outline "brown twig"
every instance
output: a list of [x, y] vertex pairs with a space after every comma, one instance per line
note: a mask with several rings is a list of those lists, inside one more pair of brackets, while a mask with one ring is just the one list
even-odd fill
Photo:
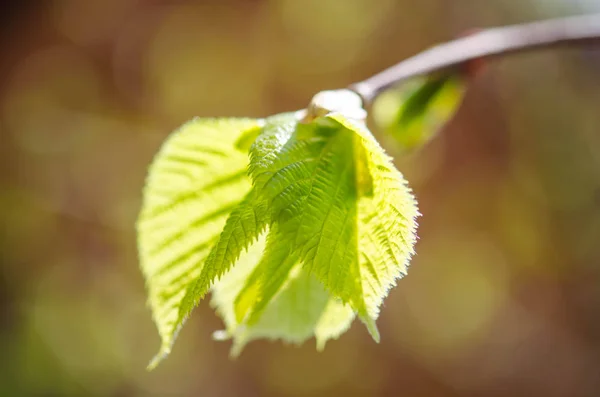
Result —
[[468, 36], [435, 46], [401, 62], [363, 81], [353, 84], [349, 88], [361, 95], [366, 104], [370, 103], [384, 90], [398, 83], [410, 78], [454, 67], [477, 59], [498, 57], [520, 52], [548, 47], [582, 45], [600, 43], [600, 14], [595, 14], [562, 18], [483, 30]]

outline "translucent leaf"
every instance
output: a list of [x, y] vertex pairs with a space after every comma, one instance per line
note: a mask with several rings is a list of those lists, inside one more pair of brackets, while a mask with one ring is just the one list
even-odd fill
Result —
[[237, 356], [247, 342], [260, 337], [300, 343], [314, 335], [321, 350], [328, 339], [336, 338], [348, 328], [356, 315], [364, 322], [375, 341], [380, 339], [375, 325], [380, 305], [397, 278], [405, 274], [415, 241], [417, 208], [415, 201], [402, 176], [363, 124], [327, 110], [327, 106], [317, 106], [318, 111], [300, 121], [295, 113], [274, 116], [262, 122], [249, 120], [197, 121], [187, 124], [166, 143], [151, 168], [138, 227], [142, 268], [147, 279], [152, 310], [164, 343], [152, 366], [168, 353], [178, 330], [192, 310], [210, 289], [213, 293], [212, 304], [225, 322], [226, 329], [214, 335], [219, 339], [233, 338], [232, 354]]
[[414, 246], [417, 214], [416, 204], [402, 177], [365, 127], [359, 123], [351, 122], [339, 115], [332, 114], [305, 124], [300, 123], [268, 168], [268, 178], [261, 182], [260, 194], [267, 199], [272, 219], [264, 255], [246, 281], [235, 302], [236, 321], [252, 326], [258, 323], [272, 300], [284, 287], [292, 270], [298, 263], [302, 263], [302, 272], [315, 275], [333, 297], [349, 304], [365, 323], [376, 341], [378, 336], [374, 321], [378, 315], [381, 302], [398, 277], [404, 274]]
[[394, 166], [391, 158], [387, 155], [364, 125], [336, 115], [331, 117], [341, 124], [357, 133], [365, 150], [367, 168], [373, 181], [372, 194], [361, 195], [358, 204], [359, 222], [360, 271], [370, 317], [376, 319], [379, 313], [379, 307], [397, 278], [406, 274], [409, 261], [414, 252], [414, 246], [416, 242], [416, 219], [419, 215], [416, 202], [402, 175]]
[[392, 137], [399, 146], [404, 149], [412, 149], [420, 147], [432, 139], [451, 118], [459, 108], [466, 90], [466, 83], [460, 76], [453, 74], [415, 78], [400, 86], [389, 90], [380, 95], [373, 105], [373, 117], [376, 125]]
[[247, 119], [196, 119], [187, 123], [169, 137], [151, 165], [143, 194], [143, 203], [137, 224], [139, 253], [142, 271], [145, 277], [153, 316], [162, 340], [162, 346], [158, 358], [168, 353], [179, 327], [179, 308], [189, 285], [200, 273], [203, 263], [217, 239], [228, 216], [250, 190], [251, 182], [247, 175], [248, 154], [236, 149], [235, 143], [241, 135], [260, 128], [259, 121]]
[[[283, 340], [294, 343], [300, 343], [314, 335], [317, 339], [320, 349], [328, 339], [335, 338], [349, 327], [354, 317], [354, 312], [337, 299], [331, 297], [320, 282], [312, 276], [289, 272], [297, 263], [298, 255], [291, 255], [286, 244], [276, 244], [279, 240], [276, 223], [270, 227], [269, 238], [275, 243], [265, 246], [264, 238], [252, 244], [264, 229], [266, 222], [272, 220], [273, 210], [266, 216], [266, 209], [271, 207], [266, 196], [260, 193], [265, 184], [270, 180], [275, 169], [274, 163], [279, 163], [285, 157], [284, 146], [296, 129], [297, 119], [296, 114], [284, 114], [267, 119], [263, 130], [250, 149], [251, 162], [248, 171], [254, 180], [254, 188], [231, 213], [217, 242], [213, 247], [198, 278], [193, 281], [180, 307], [178, 324], [182, 322], [212, 285], [213, 298], [212, 303], [226, 324], [226, 331], [216, 333], [220, 339], [233, 337], [232, 355], [237, 355], [248, 341], [261, 337]], [[263, 267], [283, 263], [278, 268], [268, 269], [269, 278], [261, 290], [254, 283], [263, 273]], [[259, 306], [260, 319], [247, 323], [243, 321], [247, 308]], [[250, 246], [248, 253], [243, 252]]]
[[[261, 234], [270, 220], [270, 215], [267, 202], [260, 193], [260, 183], [256, 179], [263, 175], [268, 176], [266, 171], [273, 160], [277, 158], [277, 154], [289, 137], [297, 121], [295, 114], [291, 113], [272, 117], [267, 120], [262, 131], [250, 148], [250, 156], [252, 160], [248, 167], [248, 173], [254, 177], [254, 187], [239, 205], [231, 213], [216, 243], [212, 249], [200, 274], [193, 282], [184, 298], [180, 308], [178, 323], [182, 323], [209, 290], [214, 281], [228, 272], [241, 255]], [[241, 140], [246, 141], [247, 133], [242, 136]]]
[[260, 318], [255, 324], [249, 325], [239, 321], [234, 309], [234, 304], [247, 280], [255, 269], [265, 247], [265, 236], [249, 249], [235, 266], [235, 270], [228, 273], [213, 286], [211, 303], [226, 324], [226, 330], [215, 332], [215, 338], [222, 340], [232, 338], [233, 344], [231, 352], [232, 356], [237, 356], [248, 342], [258, 338], [279, 339], [299, 345], [315, 334], [318, 348], [322, 349], [328, 339], [336, 338], [349, 327], [354, 317], [354, 313], [351, 308], [342, 304], [339, 300], [332, 298], [319, 281], [313, 276], [301, 271], [301, 267], [297, 265], [287, 276], [281, 291], [271, 300]]

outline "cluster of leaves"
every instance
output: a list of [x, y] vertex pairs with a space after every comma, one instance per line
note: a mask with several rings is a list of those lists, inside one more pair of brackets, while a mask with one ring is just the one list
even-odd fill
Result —
[[320, 350], [328, 340], [346, 331], [356, 316], [364, 323], [374, 340], [380, 340], [375, 322], [381, 303], [398, 278], [405, 274], [416, 238], [416, 203], [402, 176], [366, 127], [364, 122], [336, 109], [316, 106], [306, 118], [300, 112], [283, 114], [264, 119], [195, 119], [184, 125], [166, 141], [150, 168], [138, 223], [140, 261], [147, 283], [150, 304], [162, 341], [161, 349], [149, 367], [154, 366], [169, 353], [179, 330], [192, 310], [208, 292], [212, 292], [212, 304], [225, 323], [225, 330], [214, 333], [217, 339], [233, 339], [232, 355], [238, 355], [246, 343], [257, 338], [281, 339], [288, 342], [301, 343], [314, 336]]

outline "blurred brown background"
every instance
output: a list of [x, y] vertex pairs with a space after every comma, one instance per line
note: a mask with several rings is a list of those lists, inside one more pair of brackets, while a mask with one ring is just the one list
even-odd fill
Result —
[[[146, 304], [143, 280], [137, 266], [134, 225], [146, 168], [167, 133], [193, 116], [261, 116], [304, 107], [314, 93], [324, 89], [344, 87], [440, 41], [451, 39], [467, 29], [600, 11], [600, 1], [548, 0], [266, 0], [206, 1], [111, 0], [5, 1], [0, 16], [0, 396], [501, 396], [600, 396], [600, 50], [567, 49], [515, 56], [492, 64], [471, 86], [463, 107], [442, 135], [418, 153], [396, 161], [418, 195], [422, 213], [419, 244], [409, 274], [387, 298], [380, 321], [382, 344], [374, 344], [360, 323], [318, 354], [312, 341], [299, 348], [266, 342], [253, 342], [236, 362], [228, 360], [228, 344], [210, 340], [211, 333], [222, 325], [204, 302], [185, 327], [171, 356], [155, 371], [147, 374], [145, 366], [160, 344]], [[393, 141], [385, 146], [394, 155]]]

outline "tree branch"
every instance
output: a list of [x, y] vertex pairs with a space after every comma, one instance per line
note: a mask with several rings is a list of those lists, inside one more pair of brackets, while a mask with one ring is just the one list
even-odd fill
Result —
[[366, 104], [370, 103], [384, 90], [407, 79], [418, 76], [455, 67], [477, 59], [499, 57], [515, 53], [548, 47], [596, 44], [600, 44], [600, 14], [595, 14], [555, 19], [489, 29], [433, 47], [401, 62], [363, 81], [350, 85], [349, 88], [359, 94]]

